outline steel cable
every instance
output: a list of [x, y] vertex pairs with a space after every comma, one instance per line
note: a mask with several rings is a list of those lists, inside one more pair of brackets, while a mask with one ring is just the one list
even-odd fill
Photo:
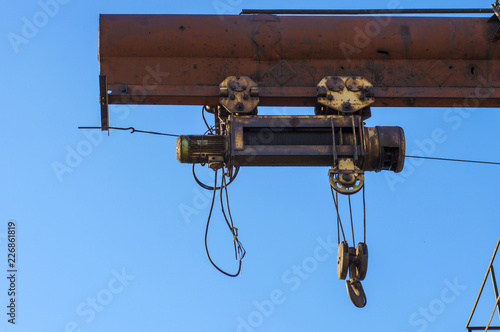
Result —
[[[339, 229], [339, 224], [342, 233], [343, 239], [343, 241], [346, 241], [345, 234], [343, 228], [343, 227], [339, 213], [338, 206], [338, 194], [336, 191], [334, 195], [334, 191], [332, 187], [330, 186], [331, 191], [334, 204], [336, 210], [337, 218], [337, 229]], [[340, 236], [338, 232], [338, 243], [340, 243]], [[337, 201], [335, 197], [335, 196], [337, 195]]]

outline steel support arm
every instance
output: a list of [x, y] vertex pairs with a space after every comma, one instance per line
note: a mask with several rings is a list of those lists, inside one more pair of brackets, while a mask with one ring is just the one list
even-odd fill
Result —
[[500, 103], [500, 43], [492, 40], [499, 26], [499, 21], [478, 17], [466, 17], [324, 16], [283, 16], [261, 15], [220, 16], [200, 15], [100, 15], [99, 52], [100, 74], [107, 76], [108, 104], [166, 104], [217, 105], [219, 101], [219, 84], [227, 77], [233, 75], [248, 76], [259, 85], [260, 106], [313, 106], [317, 104], [316, 84], [325, 76], [362, 76], [374, 85], [375, 106], [459, 107], [498, 107]]

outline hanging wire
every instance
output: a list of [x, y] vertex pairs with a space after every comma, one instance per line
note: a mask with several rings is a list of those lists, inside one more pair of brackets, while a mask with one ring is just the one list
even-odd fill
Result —
[[[225, 173], [223, 168], [222, 174], [222, 178], [220, 188], [226, 188], [226, 201], [228, 209], [229, 220], [228, 220], [224, 211], [224, 208], [222, 196], [222, 189], [221, 192], [220, 199], [221, 207], [225, 220], [233, 236], [233, 241], [235, 252], [236, 259], [239, 260], [238, 269], [234, 275], [223, 270], [215, 264], [211, 258], [208, 247], [208, 232], [214, 204], [216, 193], [216, 189], [213, 190], [212, 200], [205, 231], [205, 236], [204, 240], [206, 253], [209, 260], [212, 265], [220, 272], [230, 277], [235, 277], [239, 275], [241, 271], [242, 260], [245, 256], [246, 252], [240, 241], [238, 239], [238, 235], [237, 228], [234, 227], [231, 215], [230, 214], [228, 197], [227, 190], [227, 185], [225, 182]], [[218, 187], [217, 186], [217, 179], [218, 171], [215, 171], [214, 188]]]
[[[226, 180], [227, 172], [225, 172], [223, 167], [223, 180], [221, 184], [222, 189], [220, 191], [220, 200], [222, 212], [225, 220], [227, 224], [233, 235], [233, 242], [235, 253], [235, 259], [238, 259], [238, 255], [240, 255], [242, 259], [246, 252], [241, 243], [238, 239], [238, 229], [234, 226], [232, 216], [230, 210], [228, 196]], [[228, 219], [224, 210], [224, 204], [222, 196], [222, 191], [226, 192], [225, 193], [226, 204], [229, 220]]]

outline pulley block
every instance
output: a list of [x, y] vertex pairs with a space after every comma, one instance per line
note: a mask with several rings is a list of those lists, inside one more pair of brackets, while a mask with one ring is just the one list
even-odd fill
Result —
[[364, 172], [354, 165], [352, 159], [340, 159], [337, 167], [332, 167], [329, 171], [329, 180], [330, 184], [334, 190], [342, 194], [350, 195], [358, 192], [363, 187], [364, 183]]
[[343, 280], [346, 279], [347, 273], [348, 273], [349, 261], [349, 249], [348, 245], [346, 241], [341, 241], [343, 242], [340, 242], [338, 247], [337, 264], [337, 272], [338, 278]]

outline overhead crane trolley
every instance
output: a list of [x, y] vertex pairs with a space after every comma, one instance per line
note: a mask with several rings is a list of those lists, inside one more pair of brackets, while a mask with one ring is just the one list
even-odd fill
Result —
[[[492, 89], [500, 79], [500, 60], [498, 6], [493, 5], [495, 15], [489, 20], [479, 17], [407, 17], [389, 16], [384, 19], [376, 16], [278, 16], [265, 13], [261, 14], [219, 17], [208, 15], [101, 15], [99, 33], [101, 130], [109, 130], [108, 104], [125, 104], [202, 105], [202, 114], [212, 113], [215, 125], [209, 126], [206, 134], [178, 136], [176, 145], [177, 159], [182, 163], [207, 165], [214, 170], [223, 169], [222, 184], [204, 188], [215, 190], [224, 190], [242, 166], [329, 166], [328, 176], [338, 217], [338, 193], [349, 196], [364, 189], [364, 171], [402, 171], [405, 157], [405, 140], [403, 128], [386, 126], [366, 127], [364, 121], [371, 116], [371, 107], [415, 106], [422, 107], [451, 107], [467, 98], [474, 98], [479, 107], [499, 106], [500, 90]], [[361, 281], [367, 276], [368, 250], [365, 241], [350, 245], [344, 236], [338, 247], [337, 274], [340, 279], [345, 279], [349, 297], [358, 308], [367, 304]], [[258, 114], [258, 106], [309, 106], [314, 109], [314, 115], [286, 116], [264, 116]], [[237, 230], [224, 214], [232, 233], [236, 252], [240, 254], [238, 274], [230, 274], [218, 269], [230, 276], [238, 275], [245, 252], [237, 238]], [[480, 89], [489, 89], [489, 98], [478, 98]], [[377, 34], [361, 30], [378, 24]]]

